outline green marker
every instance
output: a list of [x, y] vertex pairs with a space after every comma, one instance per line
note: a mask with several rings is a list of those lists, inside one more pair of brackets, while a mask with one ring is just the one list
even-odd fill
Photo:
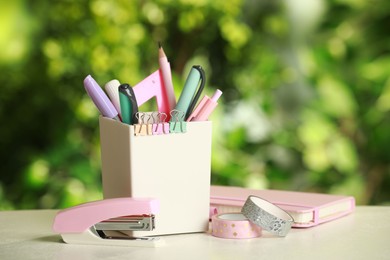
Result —
[[[197, 102], [204, 87], [205, 83], [205, 74], [201, 66], [196, 65], [192, 67], [192, 68], [187, 78], [182, 92], [176, 105], [175, 110], [183, 112], [185, 116], [184, 119], [185, 121], [189, 117]], [[198, 87], [200, 81], [202, 81], [199, 88]]]
[[132, 88], [129, 84], [121, 84], [118, 88], [119, 94], [120, 106], [121, 112], [122, 122], [131, 125], [136, 122], [135, 114], [138, 112], [138, 107], [134, 92]]

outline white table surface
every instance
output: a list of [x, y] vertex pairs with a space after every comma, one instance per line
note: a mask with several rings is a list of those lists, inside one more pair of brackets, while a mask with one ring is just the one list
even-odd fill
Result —
[[165, 245], [157, 248], [124, 247], [116, 246], [72, 245], [63, 243], [60, 236], [52, 232], [51, 226], [57, 210], [39, 210], [5, 211], [0, 212], [0, 259], [69, 259], [73, 260], [82, 259], [183, 259], [187, 260], [192, 259], [224, 259], [283, 259], [287, 260], [294, 259], [390, 259], [390, 207], [364, 206], [356, 208], [355, 212], [345, 217], [319, 226], [306, 229], [292, 229], [288, 235], [284, 238], [275, 237], [264, 231], [263, 237], [245, 240], [233, 240], [216, 238], [207, 233], [164, 236]]

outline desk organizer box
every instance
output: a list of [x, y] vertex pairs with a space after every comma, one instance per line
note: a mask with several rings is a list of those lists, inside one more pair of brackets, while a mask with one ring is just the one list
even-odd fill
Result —
[[204, 232], [208, 230], [210, 190], [212, 123], [208, 121], [186, 123], [186, 132], [157, 135], [136, 136], [134, 125], [129, 125], [101, 116], [99, 120], [100, 130], [103, 191], [104, 199], [122, 197], [145, 198], [157, 198], [160, 202], [160, 211], [155, 217], [155, 229], [151, 231], [131, 231], [129, 235], [137, 237], [142, 236], [151, 236], [198, 232]]

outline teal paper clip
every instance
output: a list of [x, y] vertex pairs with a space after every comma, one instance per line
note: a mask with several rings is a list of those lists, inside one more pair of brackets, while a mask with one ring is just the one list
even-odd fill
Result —
[[172, 110], [170, 113], [171, 117], [171, 121], [169, 122], [170, 132], [171, 133], [185, 133], [186, 131], [186, 122], [184, 121], [185, 115], [186, 114], [182, 111], [178, 110]]

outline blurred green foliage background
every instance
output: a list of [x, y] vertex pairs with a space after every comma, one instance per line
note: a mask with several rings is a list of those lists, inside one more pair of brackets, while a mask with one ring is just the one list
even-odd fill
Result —
[[[100, 154], [98, 120], [99, 113], [85, 92], [81, 81], [90, 73], [101, 85], [114, 78], [134, 85], [158, 68], [157, 42], [161, 40], [172, 67], [175, 90], [178, 97], [190, 68], [194, 64], [202, 64], [207, 74], [206, 94], [212, 94], [217, 87], [224, 92], [217, 110], [212, 114], [213, 131], [212, 183], [216, 184], [354, 195], [358, 204], [389, 204], [390, 198], [390, 156], [390, 1], [382, 0], [275, 0], [181, 0], [129, 1], [77, 0], [2, 1], [0, 9], [0, 161], [0, 209], [49, 208], [61, 208], [101, 198]], [[154, 107], [141, 107], [146, 111]]]

